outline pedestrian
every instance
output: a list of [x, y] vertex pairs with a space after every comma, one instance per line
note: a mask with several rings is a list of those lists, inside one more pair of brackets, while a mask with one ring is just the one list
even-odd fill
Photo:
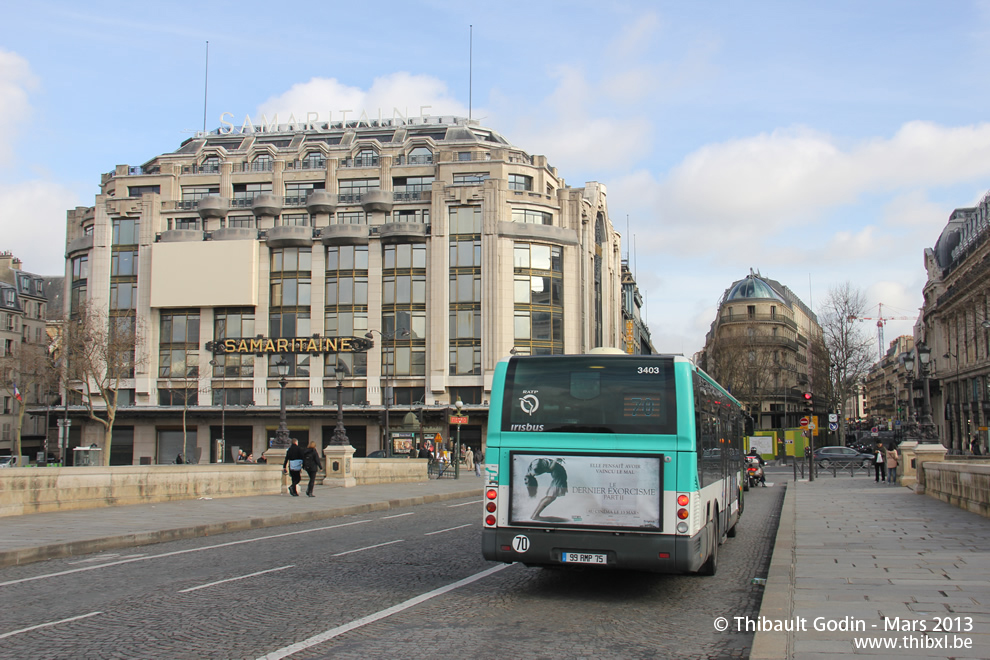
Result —
[[879, 483], [882, 481], [886, 482], [885, 459], [885, 453], [884, 448], [881, 442], [877, 442], [873, 452], [874, 454], [875, 482]]
[[981, 444], [978, 437], [974, 435], [971, 442], [971, 451], [974, 456], [982, 456]]
[[889, 444], [889, 449], [886, 451], [885, 458], [888, 476], [887, 480], [888, 484], [896, 484], [896, 474], [899, 463], [899, 455], [896, 446], [893, 442]]
[[420, 446], [418, 454], [418, 458], [423, 459], [432, 460], [432, 455], [426, 444]]
[[474, 455], [473, 451], [469, 445], [465, 445], [463, 453], [464, 457], [465, 470], [474, 470]]
[[253, 452], [248, 454], [245, 460], [245, 462], [250, 463], [255, 463]]
[[481, 476], [481, 466], [484, 460], [484, 455], [483, 448], [479, 446], [479, 450], [475, 454], [475, 473], [477, 476]]
[[179, 453], [176, 458], [175, 463], [178, 464], [182, 464], [184, 463], [181, 452]]
[[302, 450], [298, 447], [298, 438], [291, 438], [291, 443], [286, 453], [283, 465], [283, 475], [287, 472], [290, 475], [291, 483], [287, 490], [291, 496], [298, 496], [298, 485], [301, 479], [301, 472], [303, 464]]
[[245, 462], [247, 456], [243, 449], [238, 449], [238, 453], [235, 462], [242, 463], [240, 462]]
[[306, 495], [310, 497], [315, 497], [313, 492], [317, 473], [322, 467], [315, 440], [310, 440], [308, 446], [303, 452], [303, 468], [308, 473], [309, 481]]

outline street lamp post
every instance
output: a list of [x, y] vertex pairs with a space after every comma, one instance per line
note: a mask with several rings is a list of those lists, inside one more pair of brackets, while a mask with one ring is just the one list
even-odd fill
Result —
[[[391, 393], [388, 369], [389, 361], [384, 361], [385, 375], [385, 386], [383, 390], [384, 421], [385, 431], [385, 449], [386, 457], [391, 458], [392, 452], [390, 433], [390, 423], [389, 414]], [[391, 333], [384, 333], [376, 329], [371, 329], [364, 334], [367, 339], [373, 339], [375, 333], [379, 334], [383, 342], [383, 350], [385, 342], [393, 342], [393, 350], [395, 336], [408, 336], [410, 332], [406, 329], [398, 330]]]
[[454, 460], [454, 471], [455, 479], [459, 479], [459, 469], [461, 450], [461, 428], [462, 424], [460, 418], [462, 409], [464, 405], [459, 395], [454, 405], [457, 411], [458, 417], [456, 440]]
[[289, 446], [289, 434], [286, 419], [286, 407], [285, 390], [287, 383], [287, 377], [289, 368], [289, 364], [283, 356], [275, 363], [276, 370], [280, 377], [279, 383], [280, 389], [280, 421], [276, 433], [276, 438], [275, 442], [277, 447], [284, 448]]
[[343, 422], [342, 393], [343, 378], [349, 375], [347, 366], [343, 361], [338, 360], [334, 368], [334, 373], [336, 380], [337, 413], [336, 426], [330, 444], [335, 445], [350, 445]]
[[919, 342], [915, 349], [918, 357], [920, 373], [922, 377], [923, 391], [922, 420], [921, 418], [922, 436], [924, 440], [931, 440], [935, 439], [934, 425], [931, 415], [931, 407], [929, 387], [929, 376], [930, 348], [923, 342]]
[[[215, 368], [220, 365], [221, 371], [221, 388], [222, 392], [221, 403], [221, 437], [219, 441], [217, 456], [217, 463], [223, 463], [226, 449], [225, 446], [225, 420], [226, 394], [225, 380], [226, 366], [225, 348], [222, 343], [216, 342], [215, 347], [214, 359], [209, 362]], [[222, 364], [217, 356], [223, 356]]]
[[960, 452], [962, 449], [962, 431], [963, 427], [962, 422], [962, 394], [959, 379], [959, 362], [958, 353], [954, 354], [947, 350], [943, 357], [947, 359], [951, 357], [955, 359], [955, 378], [954, 382], [955, 386], [956, 410], [953, 421], [953, 426], [959, 430], [953, 434], [959, 436], [956, 441], [959, 445]]

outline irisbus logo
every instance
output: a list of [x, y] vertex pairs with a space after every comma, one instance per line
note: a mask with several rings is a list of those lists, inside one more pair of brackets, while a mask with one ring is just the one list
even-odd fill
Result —
[[539, 432], [544, 430], [544, 424], [526, 424], [514, 424], [510, 425], [510, 431]]

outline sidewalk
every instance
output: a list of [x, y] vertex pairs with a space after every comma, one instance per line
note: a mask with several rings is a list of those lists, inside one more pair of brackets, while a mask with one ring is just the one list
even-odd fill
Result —
[[457, 479], [434, 479], [415, 483], [370, 485], [347, 488], [316, 487], [314, 498], [292, 497], [287, 494], [191, 500], [4, 517], [0, 518], [0, 567], [160, 542], [346, 516], [437, 501], [477, 496], [480, 504], [483, 479], [470, 472]]
[[759, 618], [751, 658], [761, 660], [784, 659], [837, 659], [848, 654], [887, 658], [990, 658], [990, 520], [903, 487], [877, 484], [869, 477], [828, 477], [789, 483]]

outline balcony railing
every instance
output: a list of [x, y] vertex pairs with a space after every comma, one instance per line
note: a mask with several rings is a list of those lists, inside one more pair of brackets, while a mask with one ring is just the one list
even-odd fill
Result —
[[349, 168], [352, 167], [378, 167], [379, 163], [379, 156], [374, 156], [372, 157], [348, 158], [341, 161], [341, 167]]
[[394, 165], [432, 165], [434, 161], [432, 153], [429, 155], [412, 155], [408, 156], [402, 155], [397, 156]]

